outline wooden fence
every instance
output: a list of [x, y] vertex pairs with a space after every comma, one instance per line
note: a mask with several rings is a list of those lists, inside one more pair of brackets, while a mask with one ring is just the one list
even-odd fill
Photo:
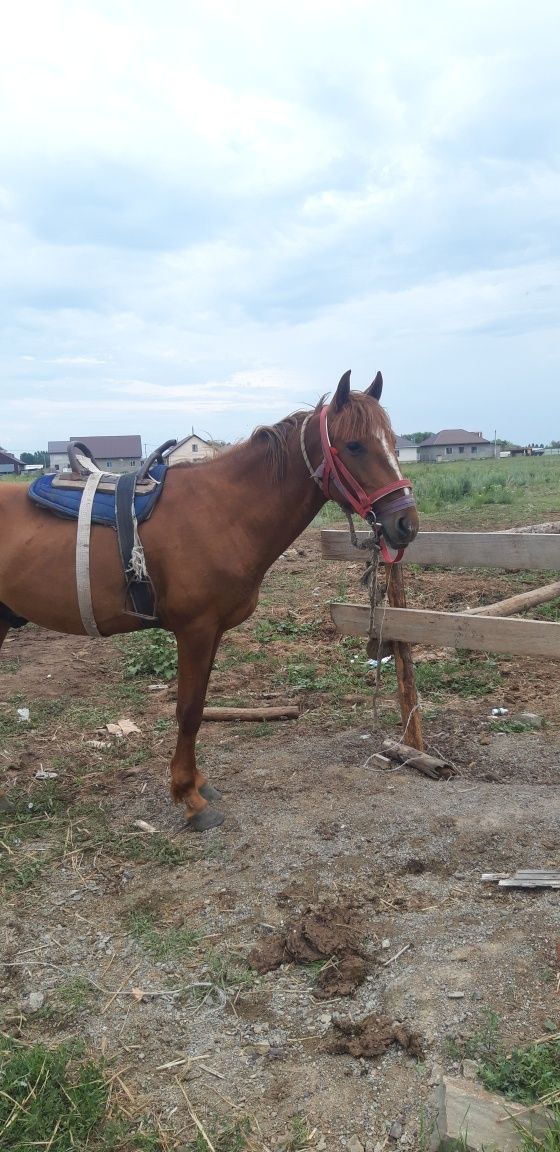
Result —
[[[507, 618], [511, 613], [560, 596], [560, 581], [480, 609], [461, 612], [443, 612], [420, 609], [381, 607], [374, 612], [374, 636], [382, 627], [383, 640], [440, 647], [451, 647], [560, 660], [560, 623], [512, 618]], [[433, 565], [451, 568], [497, 568], [509, 571], [560, 572], [560, 534], [536, 534], [437, 532], [422, 532], [404, 553], [403, 564]], [[369, 605], [330, 603], [331, 616], [338, 630], [345, 635], [368, 635], [370, 619]], [[321, 534], [323, 558], [342, 560], [363, 560], [367, 554], [353, 547], [347, 531], [323, 530]], [[359, 541], [367, 538], [368, 532], [356, 533]]]

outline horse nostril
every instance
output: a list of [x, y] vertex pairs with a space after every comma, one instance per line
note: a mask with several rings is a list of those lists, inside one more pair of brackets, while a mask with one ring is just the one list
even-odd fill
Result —
[[404, 540], [409, 539], [413, 532], [413, 528], [408, 518], [406, 517], [402, 517], [397, 521], [397, 526], [400, 537]]

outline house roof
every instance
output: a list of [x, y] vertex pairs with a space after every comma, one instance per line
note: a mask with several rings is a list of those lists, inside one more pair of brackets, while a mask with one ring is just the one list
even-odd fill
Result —
[[7, 463], [14, 463], [23, 466], [22, 461], [4, 448], [0, 447], [0, 462]]
[[192, 440], [211, 446], [212, 442], [207, 440], [195, 433], [192, 433], [180, 440], [164, 454], [167, 455], [171, 454], [176, 450]]
[[[124, 436], [74, 436], [69, 439], [73, 442], [79, 441], [87, 445], [94, 457], [109, 459], [114, 458], [118, 459], [127, 458], [138, 460], [142, 459], [142, 443], [140, 435], [128, 435]], [[68, 441], [48, 441], [48, 452], [54, 454], [65, 453]]]
[[418, 445], [419, 448], [438, 446], [470, 445], [479, 444], [490, 444], [491, 442], [485, 439], [481, 433], [468, 431], [463, 429], [445, 429], [427, 438]]
[[406, 437], [396, 435], [396, 442], [397, 448], [410, 448], [417, 449], [417, 444]]

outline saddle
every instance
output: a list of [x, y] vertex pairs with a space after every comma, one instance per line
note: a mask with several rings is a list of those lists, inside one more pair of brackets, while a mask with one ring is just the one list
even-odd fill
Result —
[[162, 454], [177, 442], [170, 439], [153, 452], [136, 472], [121, 474], [105, 473], [100, 469], [87, 446], [79, 442], [69, 443], [67, 450], [72, 473], [50, 474], [38, 478], [29, 486], [28, 495], [35, 504], [57, 516], [78, 521], [76, 564], [78, 595], [83, 622], [89, 635], [99, 635], [93, 615], [89, 574], [89, 544], [91, 523], [113, 527], [117, 533], [127, 592], [131, 600], [134, 614], [138, 616], [142, 627], [158, 627], [159, 622], [155, 613], [154, 590], [146, 569], [144, 554], [136, 527], [149, 518], [162, 492], [168, 467]]

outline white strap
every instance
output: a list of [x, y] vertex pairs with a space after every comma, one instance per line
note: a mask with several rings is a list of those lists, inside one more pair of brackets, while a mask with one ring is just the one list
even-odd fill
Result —
[[82, 622], [87, 633], [91, 637], [97, 637], [101, 636], [96, 624], [92, 604], [90, 574], [90, 540], [91, 522], [93, 503], [96, 490], [103, 475], [102, 471], [96, 471], [89, 476], [84, 488], [80, 504], [77, 529], [76, 556], [76, 577], [78, 600]]
[[76, 452], [75, 457], [83, 471], [92, 474], [103, 471], [98, 467], [93, 460], [79, 452]]

